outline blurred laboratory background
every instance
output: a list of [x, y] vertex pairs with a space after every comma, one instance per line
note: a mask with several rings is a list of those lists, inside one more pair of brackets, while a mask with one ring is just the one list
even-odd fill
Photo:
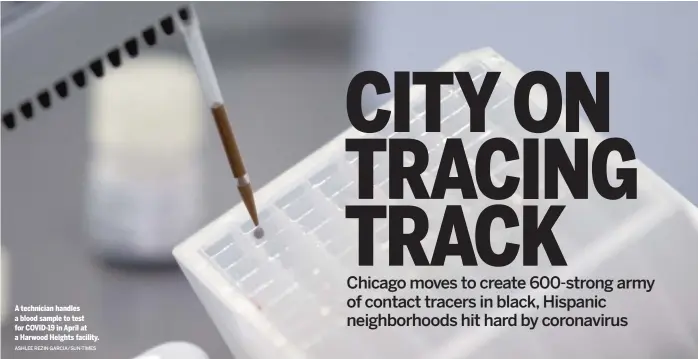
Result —
[[[125, 57], [119, 70], [105, 63], [105, 76], [99, 79], [87, 72], [88, 87], [78, 90], [71, 81], [70, 96], [43, 111], [36, 103], [30, 122], [18, 116], [15, 130], [2, 129], [2, 294], [7, 305], [80, 305], [90, 332], [100, 336], [96, 352], [16, 353], [12, 324], [2, 327], [2, 354], [9, 358], [71, 358], [129, 359], [167, 341], [186, 341], [201, 347], [212, 359], [233, 357], [171, 257], [171, 248], [240, 201], [214, 125], [200, 97], [197, 82], [181, 36], [160, 36], [155, 47], [142, 46], [136, 60]], [[564, 82], [564, 71], [582, 71], [593, 86], [595, 70], [611, 72], [611, 134], [629, 139], [640, 158], [691, 201], [698, 204], [698, 141], [698, 111], [694, 105], [698, 95], [698, 3], [418, 3], [233, 2], [196, 4], [202, 27], [238, 140], [254, 185], [259, 188], [349, 126], [346, 116], [346, 87], [356, 71], [432, 70], [458, 53], [489, 46], [524, 70], [547, 70]], [[44, 75], [44, 87], [120, 43], [108, 41], [139, 35], [142, 28], [124, 29], [129, 19], [153, 12], [153, 25], [179, 5], [163, 3], [2, 3], [2, 110], [17, 109], [19, 102], [41, 90], [33, 85]], [[41, 23], [54, 12], [79, 21], [56, 20], [51, 32], [41, 33]], [[387, 98], [368, 96], [365, 106], [374, 107]], [[13, 52], [11, 45], [23, 49], [22, 57]]]

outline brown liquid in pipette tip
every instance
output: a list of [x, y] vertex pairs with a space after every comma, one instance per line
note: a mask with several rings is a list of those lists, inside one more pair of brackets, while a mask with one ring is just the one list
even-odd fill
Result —
[[252, 187], [247, 176], [247, 172], [228, 118], [226, 109], [223, 104], [214, 104], [212, 107], [212, 113], [230, 166], [234, 177], [238, 180], [238, 189], [243, 202], [255, 226], [254, 235], [258, 239], [264, 237], [264, 231], [259, 225], [259, 220]]

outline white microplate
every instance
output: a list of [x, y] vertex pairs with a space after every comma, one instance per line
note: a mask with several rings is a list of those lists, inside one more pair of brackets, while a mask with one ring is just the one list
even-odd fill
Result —
[[[346, 153], [344, 139], [362, 136], [351, 128], [255, 193], [266, 235], [261, 241], [254, 238], [245, 207], [237, 206], [178, 246], [173, 252], [188, 279], [236, 358], [377, 358], [430, 359], [531, 357], [556, 359], [561, 356], [611, 358], [643, 353], [693, 359], [697, 354], [698, 312], [692, 304], [698, 292], [698, 262], [692, 259], [698, 251], [698, 210], [638, 160], [629, 165], [638, 168], [638, 200], [606, 201], [591, 187], [589, 200], [571, 200], [566, 187], [560, 180], [560, 199], [541, 201], [536, 204], [563, 204], [568, 206], [553, 230], [569, 265], [565, 267], [552, 267], [541, 250], [539, 267], [524, 267], [519, 260], [509, 267], [462, 267], [458, 260], [448, 259], [444, 268], [386, 267], [386, 224], [377, 220], [375, 245], [376, 267], [358, 267], [356, 247], [358, 241], [356, 221], [344, 219], [344, 205], [357, 200], [356, 157]], [[534, 330], [487, 327], [394, 327], [375, 330], [346, 328], [345, 314], [362, 314], [346, 308], [346, 300], [357, 293], [348, 293], [344, 285], [348, 275], [409, 278], [499, 278], [547, 275], [658, 280], [653, 291], [646, 295], [619, 292], [608, 294], [607, 316], [627, 315], [631, 324], [625, 328], [542, 328]], [[474, 154], [479, 144], [489, 136], [506, 137], [520, 145], [523, 136], [539, 137], [523, 133], [513, 115], [513, 89], [524, 73], [489, 48], [463, 54], [445, 64], [439, 71], [469, 71], [479, 87], [486, 71], [502, 72], [487, 109], [487, 134], [469, 133], [469, 110], [458, 86], [442, 88], [442, 133], [423, 133], [423, 91], [415, 87], [412, 92], [413, 130], [410, 134], [391, 134], [392, 123], [380, 136], [417, 136], [430, 147], [431, 164], [438, 164], [445, 137], [459, 137], [472, 146], [465, 153]], [[445, 204], [463, 204], [469, 223], [489, 201], [461, 199], [447, 195], [446, 200], [418, 203], [429, 212], [431, 230], [437, 230]], [[570, 156], [574, 153], [570, 145], [575, 137], [589, 138], [590, 151], [602, 139], [585, 121], [579, 134], [564, 133], [564, 117], [560, 126], [545, 136], [561, 138]], [[378, 156], [374, 182], [378, 194], [372, 204], [387, 203], [386, 159]], [[520, 242], [520, 232], [502, 231], [493, 228], [494, 249], [498, 252], [505, 241]], [[495, 177], [521, 173], [520, 162], [495, 163], [491, 165]], [[530, 101], [531, 111], [540, 111], [546, 104], [544, 92], [533, 90]], [[463, 297], [481, 294], [464, 291], [430, 291], [427, 295]], [[496, 314], [509, 312], [495, 309], [449, 310], [459, 316], [461, 311]], [[550, 293], [501, 291], [496, 294], [533, 295], [537, 297]], [[419, 309], [420, 314], [434, 316], [443, 315], [448, 311]], [[516, 196], [506, 203], [516, 210], [522, 205]], [[609, 169], [628, 165], [610, 159]], [[436, 233], [431, 233], [423, 242], [432, 244]], [[425, 175], [428, 189], [434, 173]]]

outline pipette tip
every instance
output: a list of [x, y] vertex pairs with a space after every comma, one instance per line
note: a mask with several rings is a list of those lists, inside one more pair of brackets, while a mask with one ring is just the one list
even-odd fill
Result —
[[264, 237], [264, 231], [262, 227], [259, 226], [254, 229], [253, 234], [256, 237], [254, 238], [260, 239]]

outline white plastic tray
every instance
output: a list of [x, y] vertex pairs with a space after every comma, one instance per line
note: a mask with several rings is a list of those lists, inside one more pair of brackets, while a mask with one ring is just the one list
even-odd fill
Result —
[[[690, 253], [698, 253], [698, 223], [696, 209], [639, 161], [631, 163], [638, 168], [638, 200], [609, 201], [600, 198], [592, 187], [590, 200], [572, 200], [564, 196], [557, 202], [568, 206], [554, 230], [570, 266], [552, 268], [541, 251], [539, 267], [524, 267], [519, 263], [504, 268], [462, 267], [458, 261], [447, 261], [443, 268], [388, 267], [385, 262], [385, 222], [376, 225], [376, 267], [357, 267], [357, 221], [344, 219], [344, 205], [357, 200], [355, 157], [344, 152], [344, 139], [363, 136], [351, 128], [258, 191], [256, 196], [266, 234], [264, 240], [255, 240], [245, 207], [237, 206], [178, 246], [173, 253], [236, 358], [376, 358], [429, 359], [527, 357], [587, 357], [610, 358], [657, 351], [661, 357], [668, 347], [675, 358], [694, 358], [698, 353], [696, 345], [698, 313], [691, 301], [698, 293], [698, 264]], [[603, 311], [608, 316], [628, 315], [632, 325], [625, 328], [542, 328], [534, 330], [485, 327], [416, 327], [379, 329], [347, 328], [345, 317], [350, 311], [345, 304], [351, 294], [345, 287], [348, 274], [378, 277], [473, 278], [548, 275], [612, 278], [657, 278], [657, 287], [649, 294], [619, 292], [608, 295], [612, 306]], [[487, 135], [519, 140], [524, 136], [513, 116], [513, 88], [524, 73], [489, 48], [462, 54], [441, 67], [441, 71], [470, 71], [472, 76], [489, 71], [502, 72], [488, 108]], [[414, 131], [406, 136], [417, 136], [431, 148], [431, 163], [438, 164], [444, 138], [459, 136], [476, 148], [483, 135], [467, 131], [469, 111], [456, 86], [442, 90], [442, 134], [424, 134], [420, 105], [424, 100], [423, 92], [415, 87], [412, 92]], [[446, 200], [422, 202], [431, 220], [439, 221], [444, 205], [457, 202], [473, 210], [492, 203], [481, 200], [465, 202], [450, 196]], [[546, 136], [562, 138], [567, 146], [575, 136], [589, 139], [591, 150], [602, 138], [582, 122], [582, 131], [575, 135], [565, 133], [561, 125]], [[374, 181], [378, 196], [373, 203], [387, 203], [384, 181], [386, 174], [385, 158], [378, 158]], [[531, 106], [545, 108], [545, 93], [536, 89], [531, 95]], [[493, 166], [494, 177], [517, 172], [517, 166]], [[505, 232], [494, 235], [494, 241], [518, 240]], [[421, 309], [420, 314], [440, 315], [446, 311]], [[431, 295], [480, 295], [461, 292], [447, 294], [431, 291]], [[610, 159], [609, 168], [626, 165]], [[509, 204], [513, 207], [520, 205], [515, 197]], [[393, 136], [388, 130], [375, 136]], [[529, 294], [510, 291], [499, 294]], [[561, 194], [567, 188], [561, 180]], [[435, 233], [424, 241], [433, 242]], [[425, 182], [434, 178], [427, 173]], [[429, 227], [438, 230], [438, 222]]]

